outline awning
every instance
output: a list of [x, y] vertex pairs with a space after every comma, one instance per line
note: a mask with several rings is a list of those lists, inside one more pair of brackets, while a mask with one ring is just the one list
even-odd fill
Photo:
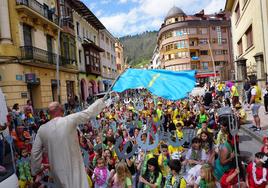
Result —
[[[215, 74], [213, 73], [206, 73], [202, 74], [198, 73], [196, 74], [196, 78], [201, 78], [214, 77]], [[216, 77], [220, 76], [220, 74], [218, 73], [216, 73]]]
[[103, 80], [103, 83], [107, 85], [111, 85], [112, 84], [112, 80]]

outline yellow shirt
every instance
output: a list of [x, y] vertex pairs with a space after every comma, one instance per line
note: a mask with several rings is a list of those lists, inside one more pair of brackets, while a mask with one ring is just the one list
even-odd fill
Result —
[[177, 147], [174, 147], [171, 145], [168, 146], [168, 151], [171, 156], [173, 153], [179, 152], [183, 152], [184, 150], [185, 149], [181, 146]]
[[[186, 188], [187, 186], [187, 185], [186, 181], [183, 177], [180, 182], [180, 188]], [[173, 177], [172, 177], [171, 182], [173, 186], [174, 184], [176, 179]]]
[[167, 176], [169, 172], [168, 161], [167, 157], [165, 156], [161, 153], [158, 158], [158, 164], [159, 166], [163, 176]]

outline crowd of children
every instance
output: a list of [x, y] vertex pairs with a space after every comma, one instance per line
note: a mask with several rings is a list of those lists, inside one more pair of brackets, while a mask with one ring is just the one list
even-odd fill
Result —
[[[129, 90], [120, 94], [119, 100], [114, 101], [113, 105], [105, 109], [94, 119], [90, 120], [88, 124], [77, 126], [77, 133], [85, 166], [88, 176], [88, 180], [91, 187], [101, 188], [112, 187], [123, 188], [140, 187], [149, 188], [153, 187], [182, 188], [189, 187], [212, 188], [219, 187], [226, 188], [239, 187], [262, 188], [268, 187], [267, 161], [268, 147], [268, 138], [263, 139], [264, 144], [253, 161], [246, 165], [240, 161], [237, 168], [235, 161], [234, 140], [238, 143], [239, 138], [232, 136], [228, 120], [217, 113], [219, 108], [230, 105], [233, 109], [233, 113], [237, 118], [240, 125], [246, 122], [246, 113], [238, 101], [231, 105], [228, 96], [221, 86], [213, 89], [210, 85], [210, 91], [203, 96], [191, 96], [179, 101], [169, 101], [152, 95], [145, 90]], [[50, 119], [44, 110], [35, 115], [30, 103], [22, 111], [16, 103], [9, 111], [9, 129], [14, 141], [14, 145], [16, 156], [16, 166], [21, 188], [30, 187], [53, 187], [53, 179], [49, 172], [49, 160], [45, 152], [43, 156], [44, 171], [36, 177], [31, 177], [30, 166], [30, 158], [31, 146], [38, 128]], [[185, 142], [175, 147], [165, 139], [160, 139], [158, 143], [156, 137], [169, 132], [172, 141], [176, 143], [176, 137]], [[157, 143], [156, 147], [150, 150], [143, 149]], [[122, 158], [130, 153], [134, 154]], [[189, 129], [193, 134], [189, 135]], [[239, 148], [237, 143], [238, 155]]]

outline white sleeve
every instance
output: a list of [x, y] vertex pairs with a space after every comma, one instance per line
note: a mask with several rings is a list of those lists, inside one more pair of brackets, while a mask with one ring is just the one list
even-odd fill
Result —
[[42, 159], [43, 149], [42, 151], [43, 146], [41, 137], [40, 136], [40, 130], [43, 128], [41, 127], [38, 131], [33, 144], [31, 152], [31, 171], [34, 176], [38, 174], [41, 169]]
[[191, 156], [192, 149], [189, 149], [186, 154], [186, 159], [189, 160]]
[[197, 187], [199, 187], [200, 179], [201, 181], [201, 176], [197, 176], [199, 177], [196, 179], [194, 183], [199, 186]]
[[207, 161], [208, 157], [208, 156], [205, 151], [205, 150], [202, 149], [201, 158], [202, 161]]
[[252, 88], [251, 93], [252, 96], [255, 96], [256, 94], [256, 89], [254, 88]]
[[97, 100], [85, 110], [83, 111], [72, 114], [65, 117], [63, 117], [67, 119], [67, 122], [70, 122], [71, 125], [73, 125], [72, 128], [76, 129], [76, 126], [80, 124], [84, 124], [88, 123], [89, 119], [94, 118], [106, 107], [106, 105], [103, 100], [104, 99], [99, 99]]

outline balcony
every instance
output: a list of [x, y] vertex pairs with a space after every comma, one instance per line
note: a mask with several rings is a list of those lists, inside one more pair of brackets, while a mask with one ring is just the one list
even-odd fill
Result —
[[67, 19], [66, 18], [62, 19], [62, 20], [61, 24], [62, 22], [62, 27], [66, 27], [71, 29], [74, 30], [74, 27], [73, 20], [69, 18]]
[[101, 75], [101, 71], [99, 66], [87, 65], [86, 66], [86, 73], [89, 74], [99, 75], [100, 76]]
[[[24, 60], [33, 60], [38, 62], [47, 63], [52, 65], [56, 65], [57, 61], [57, 57], [58, 55], [54, 53], [41, 49], [31, 46], [22, 46], [21, 49], [21, 59]], [[76, 65], [76, 60], [71, 59], [61, 56], [60, 57], [60, 65]]]
[[59, 24], [59, 20], [58, 16], [54, 14], [55, 10], [56, 9], [50, 9], [42, 4], [35, 0], [16, 0], [17, 7], [16, 8], [17, 10], [21, 10], [30, 15], [37, 18], [42, 19], [46, 22], [49, 23], [49, 22], [54, 24], [58, 26]]

